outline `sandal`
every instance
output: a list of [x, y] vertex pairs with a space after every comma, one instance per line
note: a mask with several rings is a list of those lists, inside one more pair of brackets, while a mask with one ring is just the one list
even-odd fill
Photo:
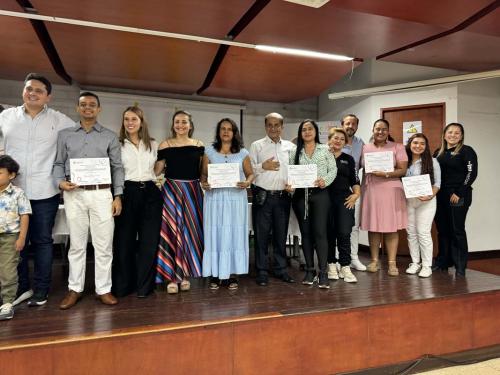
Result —
[[388, 261], [388, 275], [391, 276], [397, 276], [399, 275], [399, 271], [396, 264], [396, 261]]
[[177, 294], [179, 290], [178, 289], [178, 284], [173, 282], [170, 282], [167, 286], [167, 293], [170, 294]]
[[190, 289], [190, 281], [185, 279], [180, 283], [180, 290], [183, 291], [189, 291]]
[[209, 289], [214, 290], [220, 289], [219, 288], [220, 280], [216, 277], [211, 277], [209, 283]]
[[378, 259], [372, 259], [370, 263], [366, 268], [367, 271], [373, 273], [378, 271], [379, 269], [379, 263]]
[[231, 290], [237, 290], [239, 285], [238, 284], [238, 280], [235, 278], [230, 278], [228, 281], [228, 289]]

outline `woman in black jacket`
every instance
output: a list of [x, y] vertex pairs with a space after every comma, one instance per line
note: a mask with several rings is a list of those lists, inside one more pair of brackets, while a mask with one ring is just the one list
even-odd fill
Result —
[[465, 229], [466, 216], [472, 201], [472, 185], [476, 178], [478, 169], [477, 156], [473, 148], [464, 144], [464, 127], [458, 123], [450, 123], [444, 128], [441, 147], [436, 152], [436, 156], [441, 168], [441, 188], [437, 195], [437, 203], [436, 222], [438, 233], [439, 250], [433, 270], [446, 270], [451, 266], [455, 266], [456, 276], [464, 276], [467, 263], [468, 251], [467, 237]]

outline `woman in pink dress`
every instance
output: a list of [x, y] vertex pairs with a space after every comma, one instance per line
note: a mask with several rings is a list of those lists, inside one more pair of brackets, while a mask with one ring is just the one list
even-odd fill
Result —
[[361, 218], [361, 229], [368, 231], [371, 258], [371, 262], [367, 268], [368, 272], [375, 272], [379, 270], [379, 250], [383, 240], [388, 256], [388, 274], [396, 277], [399, 273], [396, 263], [396, 259], [398, 244], [398, 230], [407, 228], [407, 217], [406, 200], [400, 177], [405, 176], [408, 163], [408, 159], [403, 145], [394, 142], [389, 133], [389, 123], [382, 118], [374, 122], [372, 142], [363, 146], [361, 165], [365, 168], [365, 157], [366, 153], [383, 152], [391, 152], [393, 156], [394, 170], [389, 172], [383, 171], [373, 171], [365, 174], [362, 185]]

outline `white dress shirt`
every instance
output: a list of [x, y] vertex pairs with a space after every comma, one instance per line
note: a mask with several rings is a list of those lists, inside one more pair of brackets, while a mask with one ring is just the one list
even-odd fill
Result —
[[151, 150], [148, 150], [142, 140], [140, 140], [138, 148], [126, 138], [121, 148], [121, 155], [122, 161], [125, 171], [125, 180], [139, 182], [156, 180], [156, 176], [154, 172], [154, 165], [157, 159], [157, 155], [158, 145], [155, 141], [151, 141]]
[[[295, 150], [296, 146], [292, 142], [281, 139], [277, 142], [272, 141], [267, 135], [265, 138], [253, 142], [250, 149], [250, 157], [254, 173], [256, 177], [254, 183], [256, 185], [266, 190], [284, 190], [287, 180], [289, 160], [291, 152]], [[279, 161], [280, 167], [278, 171], [263, 170], [262, 163], [271, 158], [274, 158], [274, 161]]]
[[46, 106], [33, 118], [25, 112], [23, 105], [14, 108], [10, 108], [0, 113], [0, 129], [3, 134], [5, 152], [18, 162], [20, 169], [14, 183], [23, 189], [28, 199], [33, 200], [47, 199], [59, 193], [59, 189], [52, 175], [52, 171], [57, 149], [57, 136], [59, 131], [66, 128], [75, 126], [75, 122], [65, 115]]

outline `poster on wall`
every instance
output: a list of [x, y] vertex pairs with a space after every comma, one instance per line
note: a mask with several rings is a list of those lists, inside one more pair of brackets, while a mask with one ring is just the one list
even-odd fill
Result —
[[414, 134], [418, 133], [422, 133], [422, 121], [412, 121], [408, 122], [403, 122], [403, 144], [406, 145], [408, 141], [409, 138]]
[[321, 143], [326, 144], [328, 141], [328, 134], [330, 129], [336, 127], [341, 127], [340, 122], [341, 121], [322, 121], [317, 123], [319, 128], [319, 138]]

